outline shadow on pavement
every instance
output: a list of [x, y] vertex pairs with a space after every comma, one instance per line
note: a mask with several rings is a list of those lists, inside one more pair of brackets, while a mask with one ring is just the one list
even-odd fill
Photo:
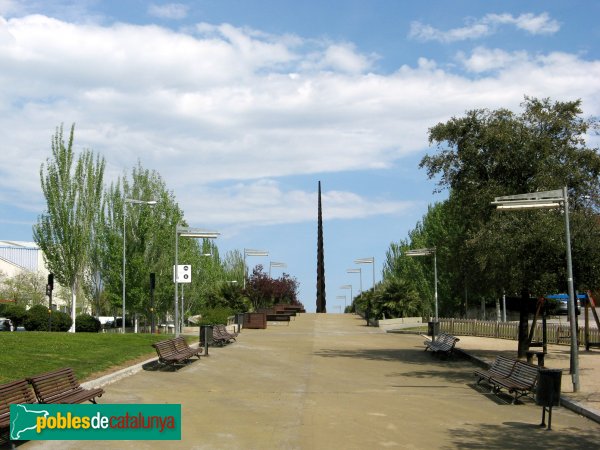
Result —
[[[464, 427], [449, 429], [449, 444], [443, 448], [478, 449], [545, 449], [600, 449], [598, 437], [588, 430], [571, 428], [560, 430], [558, 423], [553, 422], [553, 430], [548, 430], [539, 426], [539, 422], [532, 423], [512, 422], [504, 422], [498, 425], [480, 424], [468, 425]], [[567, 435], [563, 432], [568, 430], [572, 434]]]

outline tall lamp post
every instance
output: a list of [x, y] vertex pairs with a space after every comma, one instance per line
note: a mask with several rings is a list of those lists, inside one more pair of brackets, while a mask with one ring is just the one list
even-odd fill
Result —
[[360, 268], [350, 268], [352, 269], [347, 269], [346, 273], [358, 273], [359, 275], [359, 295], [361, 295], [363, 290], [362, 285], [362, 269]]
[[286, 268], [287, 266], [287, 264], [282, 262], [276, 262], [270, 261], [269, 268], [269, 278], [271, 278], [271, 271], [273, 267], [280, 268]]
[[435, 316], [435, 322], [438, 322], [438, 287], [437, 270], [437, 266], [436, 247], [430, 248], [424, 248], [405, 251], [405, 255], [410, 257], [425, 256], [433, 254], [434, 258], [434, 294]]
[[126, 300], [126, 210], [127, 212], [126, 204], [144, 204], [152, 206], [156, 205], [158, 201], [152, 200], [146, 201], [142, 200], [125, 198], [123, 204], [123, 252], [122, 283], [122, 333], [125, 333]]
[[[359, 258], [354, 261], [355, 264], [372, 264], [372, 280], [373, 296], [375, 293], [375, 257], [369, 257], [367, 258]], [[366, 314], [367, 326], [369, 326], [369, 322], [370, 318], [369, 316], [371, 311], [371, 302], [370, 297], [368, 297], [367, 308]]]
[[375, 258], [373, 257], [370, 257], [366, 258], [360, 258], [355, 260], [354, 263], [357, 264], [371, 264], [372, 266], [372, 282], [373, 292], [375, 289]]
[[246, 277], [247, 273], [246, 258], [248, 256], [268, 256], [270, 252], [263, 250], [248, 249], [244, 248], [244, 272], [243, 287], [245, 290], [246, 284]]
[[[344, 285], [340, 286], [340, 289], [350, 289], [350, 301], [352, 305], [353, 299], [353, 288], [351, 284], [346, 284], [348, 285]], [[345, 310], [344, 312], [346, 312]]]
[[343, 299], [344, 301], [344, 310], [345, 312], [346, 304], [346, 295], [339, 295], [335, 297], [337, 298], [335, 299], [341, 299], [339, 300]]
[[180, 236], [183, 237], [205, 239], [216, 239], [220, 234], [219, 232], [206, 230], [197, 228], [185, 227], [178, 224], [176, 225], [175, 242], [175, 255], [174, 278], [175, 289], [174, 304], [174, 308], [175, 314], [174, 319], [175, 337], [179, 337], [179, 319], [178, 296], [178, 241]]
[[577, 335], [577, 323], [572, 266], [569, 209], [567, 187], [563, 187], [562, 189], [506, 196], [496, 197], [492, 205], [495, 205], [497, 209], [502, 210], [548, 209], [558, 208], [562, 205], [564, 209], [567, 268], [567, 279], [569, 300], [568, 307], [570, 318], [570, 332], [571, 336], [570, 349], [571, 353], [570, 364], [570, 369], [574, 393], [579, 391], [579, 369]]

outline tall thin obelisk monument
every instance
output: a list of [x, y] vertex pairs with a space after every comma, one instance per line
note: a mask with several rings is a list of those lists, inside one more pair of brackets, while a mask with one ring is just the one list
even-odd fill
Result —
[[324, 260], [323, 235], [322, 214], [321, 191], [321, 183], [319, 180], [318, 185], [318, 228], [317, 271], [317, 288], [316, 311], [318, 313], [326, 313], [325, 277]]

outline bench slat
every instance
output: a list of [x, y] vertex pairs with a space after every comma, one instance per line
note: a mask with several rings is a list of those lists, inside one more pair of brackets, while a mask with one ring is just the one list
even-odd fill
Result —
[[0, 385], [0, 430], [8, 429], [10, 425], [10, 404], [29, 404], [38, 403], [27, 379], [21, 379]]
[[83, 389], [79, 384], [72, 368], [63, 368], [28, 378], [29, 383], [31, 383], [37, 398], [40, 403], [81, 403], [87, 401], [96, 403], [95, 398], [101, 396], [104, 392], [102, 388], [92, 389]]
[[[508, 393], [514, 395], [513, 403], [517, 402], [518, 398], [526, 395], [533, 391], [537, 383], [539, 376], [539, 368], [531, 364], [518, 360], [501, 361], [498, 356], [496, 362], [488, 372], [475, 371], [475, 374], [481, 378], [478, 382], [482, 380], [482, 375], [487, 374], [486, 381], [492, 385], [496, 392], [500, 392], [502, 389], [506, 389]], [[511, 361], [513, 363], [513, 367], [507, 375], [506, 372]], [[491, 370], [496, 366], [497, 374]]]

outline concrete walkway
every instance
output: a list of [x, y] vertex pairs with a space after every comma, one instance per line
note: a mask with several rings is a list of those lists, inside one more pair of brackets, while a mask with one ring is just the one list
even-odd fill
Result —
[[564, 408], [554, 408], [552, 432], [539, 427], [542, 409], [529, 400], [519, 405], [509, 405], [475, 384], [474, 363], [463, 359], [442, 360], [423, 351], [423, 337], [416, 335], [382, 333], [378, 328], [368, 328], [357, 316], [303, 314], [287, 325], [271, 325], [265, 330], [243, 330], [236, 343], [223, 348], [210, 348], [210, 355], [177, 371], [143, 370], [106, 386], [100, 403], [180, 403], [182, 407], [182, 441], [76, 442], [27, 442], [19, 448], [26, 449], [231, 449], [373, 449], [377, 448], [450, 449], [478, 448], [497, 449], [600, 448], [600, 425]]

